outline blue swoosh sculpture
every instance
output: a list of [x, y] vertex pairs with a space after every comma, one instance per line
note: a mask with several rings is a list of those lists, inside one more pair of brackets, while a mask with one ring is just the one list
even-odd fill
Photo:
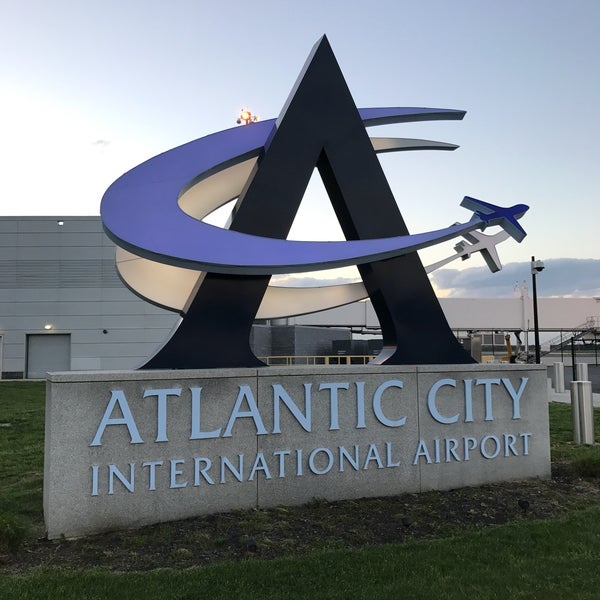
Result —
[[[260, 275], [311, 271], [366, 263], [407, 254], [492, 224], [511, 223], [528, 209], [522, 204], [506, 209], [485, 203], [485, 213], [478, 210], [470, 221], [439, 230], [407, 236], [335, 242], [292, 241], [255, 236], [216, 227], [191, 217], [178, 206], [177, 200], [186, 190], [213, 173], [258, 155], [277, 123], [272, 119], [247, 126], [228, 129], [199, 139], [166, 152], [143, 163], [122, 176], [109, 187], [102, 200], [101, 213], [105, 229], [116, 244], [140, 256], [168, 264], [226, 274]], [[365, 125], [376, 125], [411, 120], [461, 118], [465, 112], [446, 109], [414, 108], [369, 108], [358, 110]]]

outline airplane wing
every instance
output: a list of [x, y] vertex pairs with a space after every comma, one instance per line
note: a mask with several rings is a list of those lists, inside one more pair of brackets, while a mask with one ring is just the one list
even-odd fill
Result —
[[462, 235], [471, 245], [468, 252], [471, 253], [479, 251], [491, 272], [498, 272], [503, 268], [496, 248], [498, 244], [508, 239], [509, 233], [505, 231], [501, 231], [494, 235], [486, 235], [476, 230]]

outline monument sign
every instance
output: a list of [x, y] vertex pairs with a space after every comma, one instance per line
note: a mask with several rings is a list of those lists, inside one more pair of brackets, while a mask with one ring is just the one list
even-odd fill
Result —
[[[123, 281], [144, 298], [182, 313], [182, 324], [162, 348], [138, 371], [49, 373], [47, 384], [44, 508], [48, 537], [76, 536], [241, 508], [303, 503], [314, 498], [343, 499], [458, 487], [526, 477], [549, 477], [550, 466], [545, 371], [540, 365], [475, 365], [450, 330], [416, 250], [459, 236], [476, 243], [484, 255], [489, 248], [481, 231], [496, 224], [519, 242], [526, 235], [517, 220], [528, 210], [523, 204], [505, 208], [466, 196], [461, 204], [473, 213], [467, 222], [410, 236], [376, 157], [377, 152], [418, 149], [455, 149], [450, 143], [369, 137], [364, 126], [410, 121], [463, 118], [463, 111], [421, 108], [356, 108], [326, 37], [314, 48], [279, 118], [213, 134], [157, 156], [120, 177], [105, 193], [101, 209], [105, 230], [118, 246], [117, 260]], [[250, 328], [270, 288], [270, 275], [338, 267], [356, 263], [365, 286], [357, 293], [370, 296], [381, 325], [385, 346], [375, 365], [338, 367], [265, 367], [249, 348]], [[347, 240], [340, 242], [298, 242], [285, 240], [315, 166], [321, 176]], [[228, 230], [203, 223], [204, 216], [237, 197]], [[322, 292], [323, 308], [351, 300], [338, 288]]]
[[545, 370], [538, 365], [511, 365], [510, 370], [499, 365], [415, 366], [348, 367], [274, 367], [245, 369], [102, 373], [58, 373], [49, 375], [44, 504], [48, 537], [75, 536], [243, 508], [305, 503], [314, 498], [333, 500], [453, 488], [506, 480], [550, 476]]

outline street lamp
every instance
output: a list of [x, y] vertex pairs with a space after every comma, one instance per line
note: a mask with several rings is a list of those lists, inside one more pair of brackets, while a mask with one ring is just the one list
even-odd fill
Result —
[[237, 120], [237, 124], [243, 124], [247, 125], [258, 121], [259, 119], [257, 115], [253, 115], [249, 110], [242, 109], [239, 116]]
[[545, 267], [544, 263], [539, 260], [536, 261], [534, 255], [531, 258], [531, 269], [532, 279], [533, 299], [534, 325], [535, 363], [540, 365], [540, 352], [539, 329], [538, 314], [537, 291], [536, 279], [537, 273], [541, 272]]

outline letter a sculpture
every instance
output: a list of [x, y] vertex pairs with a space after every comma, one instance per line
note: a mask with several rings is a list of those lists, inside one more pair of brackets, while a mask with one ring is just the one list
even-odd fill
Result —
[[[451, 150], [457, 147], [439, 142], [369, 137], [364, 127], [391, 123], [464, 118], [464, 111], [423, 108], [377, 108], [357, 109], [327, 39], [323, 37], [314, 47], [278, 119], [262, 121], [212, 134], [171, 150], [139, 165], [113, 183], [102, 198], [101, 212], [105, 230], [117, 246], [117, 263], [122, 280], [138, 295], [158, 305], [179, 311], [183, 319], [169, 340], [142, 368], [173, 369], [262, 366], [249, 347], [251, 327], [267, 300], [272, 308], [280, 298], [277, 316], [284, 316], [286, 302], [294, 314], [293, 289], [286, 293], [269, 285], [271, 274], [304, 272], [357, 264], [363, 283], [319, 290], [325, 309], [369, 296], [381, 325], [384, 347], [375, 364], [452, 364], [473, 362], [451, 332], [416, 250], [459, 236], [481, 243], [481, 238], [494, 238], [473, 232], [497, 224], [519, 242], [526, 234], [517, 221], [529, 208], [521, 204], [506, 209], [466, 196], [461, 205], [473, 212], [471, 220], [443, 229], [410, 236], [375, 153], [426, 148]], [[315, 167], [319, 172], [347, 241], [333, 242], [287, 241], [287, 236]], [[228, 230], [202, 221], [206, 215], [237, 197]]]

